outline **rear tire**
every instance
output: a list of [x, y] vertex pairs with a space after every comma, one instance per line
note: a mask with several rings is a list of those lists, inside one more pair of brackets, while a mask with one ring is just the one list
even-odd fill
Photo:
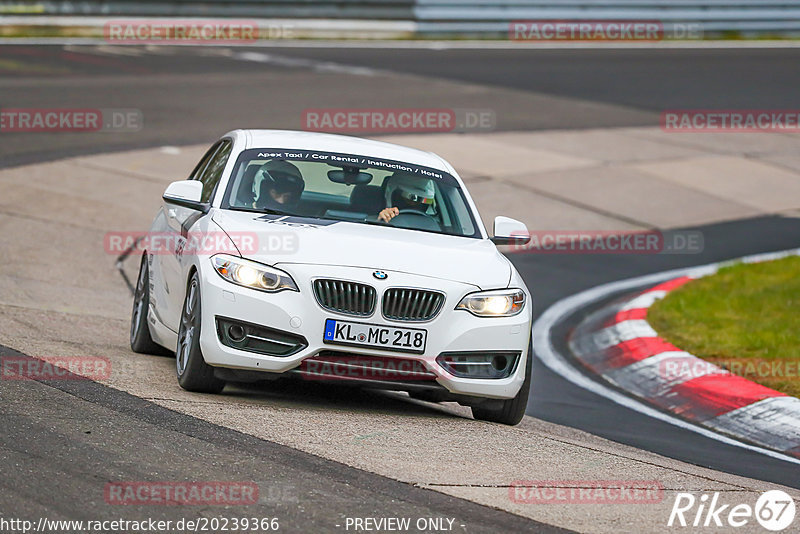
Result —
[[140, 266], [139, 274], [137, 278], [137, 284], [134, 292], [133, 307], [131, 318], [130, 337], [130, 347], [135, 353], [158, 354], [164, 353], [165, 349], [155, 343], [152, 339], [148, 324], [149, 296], [149, 271], [147, 259], [147, 255], [143, 254]]
[[529, 396], [531, 383], [532, 353], [533, 355], [532, 343], [529, 343], [526, 360], [525, 378], [519, 392], [514, 398], [502, 401], [502, 407], [496, 408], [471, 407], [473, 416], [476, 420], [480, 420], [499, 423], [513, 426], [519, 423], [524, 416]]
[[202, 354], [199, 343], [201, 328], [201, 301], [199, 277], [195, 271], [190, 280], [181, 313], [176, 354], [176, 367], [178, 383], [183, 389], [194, 392], [213, 393], [219, 393], [225, 387], [225, 381], [215, 377], [213, 368], [206, 363]]

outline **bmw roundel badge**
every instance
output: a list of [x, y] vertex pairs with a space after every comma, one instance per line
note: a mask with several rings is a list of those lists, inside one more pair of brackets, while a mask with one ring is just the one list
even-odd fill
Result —
[[384, 280], [389, 276], [383, 271], [376, 271], [372, 273], [374, 277], [379, 280]]

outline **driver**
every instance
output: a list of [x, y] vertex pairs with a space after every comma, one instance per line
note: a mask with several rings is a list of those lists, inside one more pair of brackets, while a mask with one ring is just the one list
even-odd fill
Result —
[[388, 223], [403, 210], [411, 210], [426, 214], [434, 204], [435, 186], [431, 179], [404, 173], [395, 173], [390, 177], [386, 191], [386, 199], [388, 207], [382, 210], [378, 215], [378, 220]]
[[259, 196], [255, 203], [255, 207], [263, 209], [274, 209], [282, 211], [296, 207], [305, 188], [305, 182], [299, 169], [292, 163], [282, 160], [271, 160], [263, 165], [260, 170], [263, 176], [259, 189]]

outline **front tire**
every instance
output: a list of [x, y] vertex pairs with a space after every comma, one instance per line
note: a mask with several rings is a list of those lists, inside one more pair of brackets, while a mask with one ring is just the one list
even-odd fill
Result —
[[219, 393], [224, 388], [225, 382], [215, 377], [213, 368], [206, 363], [201, 352], [199, 343], [201, 328], [201, 298], [199, 276], [195, 271], [189, 282], [181, 314], [176, 355], [176, 367], [178, 383], [183, 389], [194, 392], [213, 393]]
[[480, 420], [499, 423], [513, 426], [520, 423], [525, 413], [529, 396], [531, 383], [531, 372], [533, 356], [532, 343], [529, 343], [529, 347], [527, 352], [525, 378], [518, 394], [512, 399], [504, 400], [499, 408], [490, 408], [472, 407], [471, 409], [473, 416], [476, 420]]
[[143, 254], [140, 266], [139, 274], [137, 278], [137, 284], [134, 293], [133, 308], [131, 317], [130, 338], [130, 347], [135, 353], [159, 354], [166, 351], [154, 342], [151, 336], [147, 320], [149, 307], [149, 271], [147, 259], [147, 255]]

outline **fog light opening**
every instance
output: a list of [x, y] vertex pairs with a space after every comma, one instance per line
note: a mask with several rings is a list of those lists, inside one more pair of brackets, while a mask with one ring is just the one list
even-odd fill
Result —
[[308, 341], [300, 335], [242, 321], [223, 317], [216, 317], [216, 326], [217, 336], [222, 345], [235, 349], [271, 356], [282, 357], [294, 354], [308, 347]]
[[244, 340], [246, 336], [245, 330], [242, 326], [238, 325], [231, 325], [228, 329], [228, 335], [231, 340], [235, 342], [240, 342]]
[[492, 367], [498, 371], [503, 371], [507, 368], [508, 364], [508, 360], [506, 356], [500, 355], [492, 358]]
[[513, 373], [520, 358], [520, 352], [505, 351], [465, 352], [449, 352], [441, 353], [437, 358], [437, 363], [443, 367], [446, 371], [456, 377], [462, 378], [485, 379], [505, 379]]

